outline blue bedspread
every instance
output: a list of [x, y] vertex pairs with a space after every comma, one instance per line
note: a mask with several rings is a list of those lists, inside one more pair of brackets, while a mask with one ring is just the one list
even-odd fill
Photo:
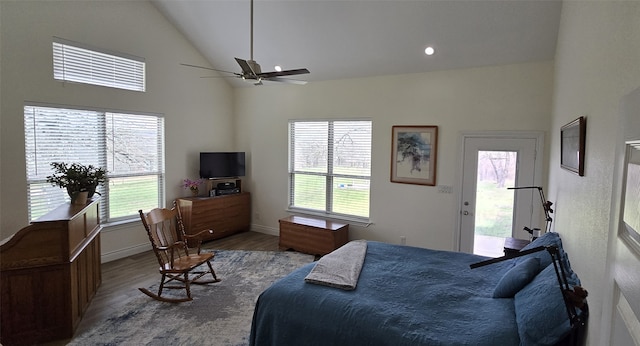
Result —
[[277, 282], [261, 294], [256, 304], [250, 339], [251, 345], [446, 345], [518, 345], [519, 341], [513, 299], [493, 299], [492, 294], [495, 286], [505, 272], [514, 265], [511, 260], [471, 270], [468, 265], [487, 258], [481, 256], [452, 252], [369, 242], [366, 257], [356, 290], [350, 291], [306, 283], [303, 279], [313, 267], [313, 263], [299, 269]]

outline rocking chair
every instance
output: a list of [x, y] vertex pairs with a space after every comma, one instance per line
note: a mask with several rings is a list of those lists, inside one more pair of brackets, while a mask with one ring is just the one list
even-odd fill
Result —
[[[178, 303], [192, 300], [190, 288], [190, 284], [207, 284], [221, 281], [217, 277], [210, 262], [214, 258], [214, 253], [200, 253], [201, 235], [206, 234], [212, 234], [213, 230], [205, 230], [193, 235], [185, 234], [181, 218], [174, 202], [174, 207], [170, 209], [155, 208], [145, 215], [142, 210], [139, 210], [140, 217], [147, 233], [160, 266], [159, 271], [162, 277], [157, 295], [145, 288], [139, 288], [140, 291], [153, 298], [160, 301]], [[171, 289], [186, 289], [186, 297], [178, 298], [162, 297], [164, 288]], [[197, 245], [197, 254], [190, 254], [186, 241], [194, 241]], [[193, 271], [198, 267], [206, 263], [208, 270], [202, 271]], [[211, 273], [213, 280], [198, 280]]]

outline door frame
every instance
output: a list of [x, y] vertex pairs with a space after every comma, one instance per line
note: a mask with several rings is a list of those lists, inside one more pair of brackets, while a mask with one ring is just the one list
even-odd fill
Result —
[[[543, 168], [547, 165], [544, 161], [545, 133], [542, 131], [470, 131], [468, 132], [460, 132], [458, 143], [458, 167], [456, 171], [456, 179], [459, 187], [456, 198], [456, 208], [458, 208], [456, 215], [456, 225], [453, 242], [455, 247], [454, 251], [460, 251], [461, 245], [462, 210], [461, 207], [462, 203], [464, 158], [465, 140], [471, 138], [519, 139], [536, 139], [534, 174], [534, 186], [542, 186], [542, 182]], [[533, 215], [542, 215], [542, 206], [534, 202], [533, 205]]]

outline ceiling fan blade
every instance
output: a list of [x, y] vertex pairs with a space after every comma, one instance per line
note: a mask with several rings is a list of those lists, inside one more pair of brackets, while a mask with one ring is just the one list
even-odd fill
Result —
[[180, 63], [180, 65], [188, 67], [210, 70], [218, 72], [229, 73], [237, 75], [239, 74], [235, 72], [233, 72], [222, 70], [216, 69], [202, 66], [194, 65], [190, 64]]
[[235, 59], [240, 66], [242, 70], [244, 76], [250, 76], [254, 77], [257, 75], [256, 74], [247, 61], [242, 59], [236, 58]]
[[262, 78], [263, 81], [274, 82], [278, 82], [290, 84], [303, 85], [307, 84], [307, 81], [297, 80], [293, 79], [274, 77], [270, 77], [272, 78]]
[[281, 71], [267, 72], [257, 74], [259, 77], [268, 78], [286, 76], [303, 74], [307, 74], [310, 73], [308, 69], [304, 68], [300, 69], [288, 70]]

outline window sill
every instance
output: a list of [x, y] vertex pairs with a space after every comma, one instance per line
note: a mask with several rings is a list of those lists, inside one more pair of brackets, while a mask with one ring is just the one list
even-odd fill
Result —
[[140, 223], [140, 219], [138, 218], [133, 218], [131, 219], [121, 220], [112, 222], [104, 223], [100, 224], [104, 227], [103, 228], [102, 232], [111, 232], [120, 230], [128, 228], [135, 226], [134, 223]]

